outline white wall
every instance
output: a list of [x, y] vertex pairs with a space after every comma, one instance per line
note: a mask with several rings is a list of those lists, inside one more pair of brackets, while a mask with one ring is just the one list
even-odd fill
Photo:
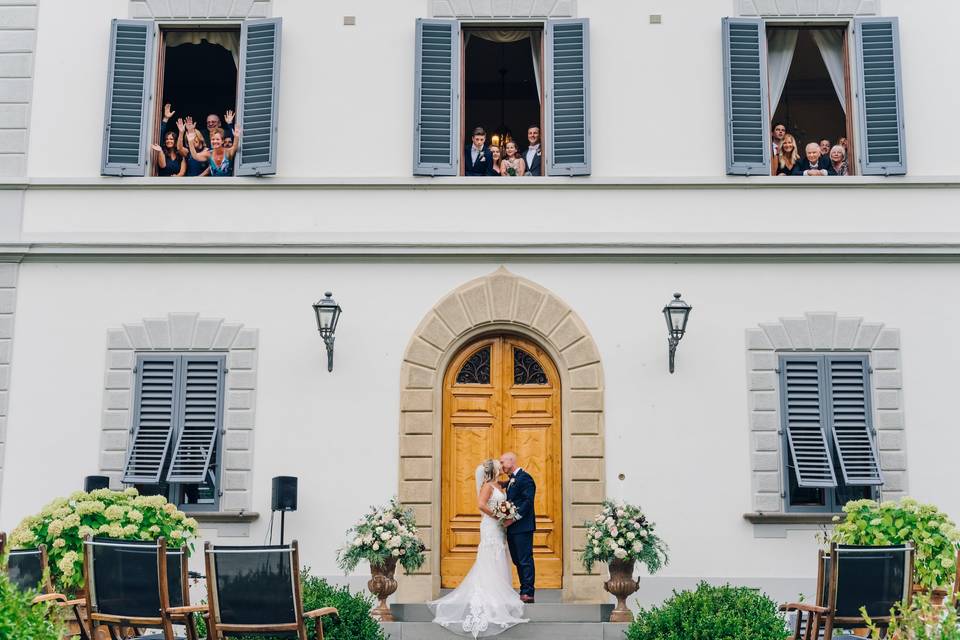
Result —
[[[255, 264], [61, 264], [24, 263], [20, 275], [6, 467], [0, 506], [0, 529], [8, 529], [53, 497], [76, 489], [85, 475], [96, 471], [107, 328], [176, 311], [195, 311], [260, 329], [253, 508], [262, 515], [252, 528], [251, 541], [262, 542], [268, 522], [270, 477], [284, 473], [301, 477], [300, 510], [288, 518], [288, 535], [301, 539], [305, 563], [321, 574], [337, 575], [333, 557], [345, 529], [372, 503], [383, 502], [396, 492], [399, 370], [403, 349], [422, 316], [447, 290], [496, 268], [497, 263], [263, 263]], [[808, 311], [836, 311], [901, 329], [910, 493], [960, 518], [960, 499], [951, 481], [960, 435], [954, 423], [952, 363], [960, 356], [960, 304], [948, 294], [960, 274], [960, 266], [937, 264], [752, 264], [522, 263], [506, 267], [553, 290], [580, 314], [600, 348], [606, 384], [606, 469], [609, 494], [642, 504], [672, 547], [672, 562], [662, 575], [673, 578], [711, 576], [762, 581], [812, 576], [813, 531], [794, 531], [785, 539], [757, 539], [742, 514], [751, 510], [744, 329]], [[668, 375], [661, 307], [676, 289], [694, 306], [688, 333], [678, 350], [676, 375]], [[328, 287], [343, 306], [333, 374], [326, 373], [324, 353], [309, 305]], [[909, 303], [934, 302], [936, 311], [916, 312]], [[617, 474], [628, 476], [621, 489]]]
[[[275, 0], [273, 14], [284, 18], [279, 126], [279, 171], [282, 176], [409, 176], [411, 171], [414, 21], [428, 15], [428, 0], [358, 0], [348, 3]], [[721, 63], [720, 20], [733, 12], [733, 2], [712, 0], [611, 2], [607, 0], [578, 0], [577, 15], [591, 18], [593, 176], [718, 176], [724, 173], [724, 126]], [[99, 176], [110, 19], [129, 17], [127, 0], [103, 0], [81, 3], [70, 0], [44, 0], [40, 10], [28, 176]], [[957, 74], [953, 27], [960, 19], [960, 5], [950, 0], [883, 0], [883, 15], [900, 16], [908, 159], [912, 176], [960, 174], [960, 156], [944, 152], [943, 138], [950, 133], [944, 118], [960, 100], [960, 86], [943, 80]], [[343, 26], [343, 15], [356, 15], [357, 26]], [[649, 14], [662, 14], [661, 25], [649, 25]]]

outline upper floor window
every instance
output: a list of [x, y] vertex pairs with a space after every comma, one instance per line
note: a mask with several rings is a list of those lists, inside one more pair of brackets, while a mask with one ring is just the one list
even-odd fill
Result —
[[545, 175], [589, 175], [591, 170], [589, 88], [589, 20], [550, 20], [531, 26], [510, 25], [508, 29], [462, 23], [456, 20], [422, 19], [417, 21], [414, 154], [413, 171], [414, 175], [522, 176]]
[[846, 25], [802, 26], [753, 18], [726, 18], [723, 22], [725, 100], [727, 140], [727, 173], [743, 175], [893, 175], [906, 173], [898, 25], [897, 18], [856, 18]]
[[782, 354], [779, 359], [779, 379], [782, 423], [784, 483], [786, 511], [838, 512], [848, 500], [877, 497], [882, 480], [876, 444], [870, 396], [870, 369], [867, 355], [812, 354], [808, 355]]
[[135, 485], [143, 495], [161, 494], [186, 509], [216, 509], [219, 503], [219, 473], [224, 394], [225, 356], [206, 354], [150, 354], [138, 354], [131, 436], [123, 477], [123, 483]]
[[246, 20], [236, 28], [198, 29], [182, 27], [161, 28], [152, 20], [113, 20], [111, 33], [101, 174], [122, 176], [167, 175], [264, 175], [276, 173], [276, 145], [281, 19]]

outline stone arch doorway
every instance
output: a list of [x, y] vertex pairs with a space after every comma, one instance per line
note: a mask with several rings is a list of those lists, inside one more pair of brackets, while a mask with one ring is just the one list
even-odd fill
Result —
[[598, 512], [605, 494], [603, 373], [598, 348], [580, 318], [564, 301], [550, 291], [501, 267], [492, 273], [466, 283], [443, 297], [425, 316], [406, 347], [401, 373], [399, 460], [399, 499], [414, 510], [427, 550], [427, 562], [416, 574], [400, 576], [399, 602], [421, 602], [437, 597], [441, 585], [442, 451], [444, 375], [452, 361], [466, 345], [483, 336], [501, 333], [519, 336], [538, 344], [556, 366], [561, 391], [562, 473], [562, 583], [565, 602], [606, 602], [600, 574], [589, 576], [575, 560], [584, 543], [584, 523]]
[[[534, 547], [538, 588], [561, 588], [563, 573], [563, 519], [561, 389], [557, 369], [549, 355], [531, 340], [503, 333], [481, 337], [465, 345], [451, 361], [444, 376], [441, 472], [441, 530], [440, 575], [442, 588], [456, 588], [473, 565], [480, 536], [480, 525], [475, 488], [475, 468], [480, 461], [497, 457], [504, 451], [516, 451], [523, 467], [537, 482], [535, 505], [537, 520]], [[514, 575], [515, 587], [520, 584]]]

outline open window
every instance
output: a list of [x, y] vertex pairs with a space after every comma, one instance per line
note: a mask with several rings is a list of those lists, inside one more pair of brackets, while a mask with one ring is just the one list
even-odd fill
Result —
[[[207, 115], [215, 114], [224, 126], [226, 109], [235, 110], [234, 128], [241, 127], [242, 137], [233, 164], [234, 175], [264, 175], [276, 173], [276, 141], [281, 29], [281, 18], [251, 20], [231, 25], [187, 26], [183, 25], [167, 28], [150, 20], [113, 20], [111, 30], [101, 175], [134, 176], [154, 175], [152, 144], [164, 145], [164, 133], [171, 130], [177, 136], [176, 118], [191, 115], [201, 132], [207, 130]], [[164, 103], [171, 103], [176, 113], [169, 123], [162, 123]]]

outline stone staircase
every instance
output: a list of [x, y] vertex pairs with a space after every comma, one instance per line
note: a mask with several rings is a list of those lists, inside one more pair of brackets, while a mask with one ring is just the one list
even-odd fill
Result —
[[[623, 640], [627, 624], [614, 624], [606, 622], [613, 608], [611, 604], [562, 604], [559, 590], [537, 590], [537, 604], [524, 606], [524, 615], [530, 622], [516, 626], [495, 637], [504, 640]], [[397, 621], [381, 624], [389, 640], [449, 640], [462, 637], [432, 623], [433, 616], [425, 604], [392, 604], [391, 609]]]

